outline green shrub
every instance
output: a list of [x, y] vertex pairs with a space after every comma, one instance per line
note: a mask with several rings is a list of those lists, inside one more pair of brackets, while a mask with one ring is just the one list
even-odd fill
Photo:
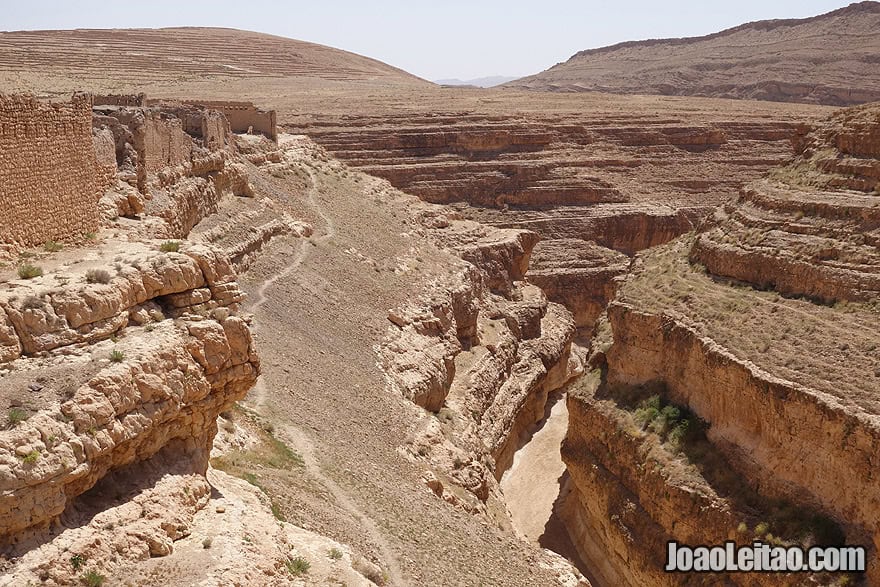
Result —
[[22, 459], [24, 463], [28, 464], [32, 464], [38, 461], [41, 453], [37, 450], [32, 450], [26, 455]]
[[165, 242], [159, 247], [162, 252], [178, 252], [180, 247], [180, 241], [172, 241], [170, 240]]
[[110, 358], [111, 362], [121, 362], [125, 359], [125, 354], [122, 350], [115, 349], [110, 352]]
[[85, 276], [88, 283], [94, 283], [107, 284], [111, 281], [112, 277], [109, 271], [102, 269], [94, 268], [87, 271]]
[[7, 421], [10, 426], [15, 426], [20, 423], [28, 419], [29, 415], [26, 411], [20, 408], [11, 408], [8, 412], [7, 417]]
[[331, 559], [334, 560], [339, 560], [343, 557], [343, 553], [337, 548], [333, 547], [335, 548], [331, 548], [328, 554]]
[[769, 524], [766, 522], [760, 522], [754, 527], [754, 532], [756, 536], [764, 536], [769, 532], [770, 528]]
[[296, 557], [285, 561], [285, 564], [289, 573], [294, 576], [300, 576], [308, 572], [310, 568], [310, 563], [302, 557]]
[[647, 399], [642, 401], [638, 406], [635, 412], [634, 417], [637, 423], [644, 429], [649, 426], [652, 422], [660, 416], [660, 399], [659, 395], [654, 395]]
[[79, 554], [74, 554], [70, 559], [71, 565], [75, 571], [79, 571], [84, 565], [87, 559], [83, 555]]
[[20, 279], [30, 279], [38, 277], [43, 275], [43, 270], [38, 266], [33, 265], [29, 263], [25, 263], [18, 267], [17, 273]]
[[670, 443], [675, 450], [680, 450], [687, 436], [690, 426], [690, 420], [681, 420], [672, 428], [667, 437], [668, 442]]
[[48, 252], [57, 252], [63, 249], [63, 245], [55, 241], [49, 240], [43, 244], [43, 249]]

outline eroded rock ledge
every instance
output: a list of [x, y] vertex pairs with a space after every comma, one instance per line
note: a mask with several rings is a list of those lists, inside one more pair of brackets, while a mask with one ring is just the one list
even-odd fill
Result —
[[3, 378], [3, 403], [15, 410], [16, 398], [39, 389], [44, 406], [0, 435], [0, 515], [6, 543], [26, 538], [25, 530], [38, 530], [55, 521], [72, 499], [85, 492], [110, 471], [149, 458], [174, 442], [179, 459], [192, 462], [192, 471], [204, 474], [218, 414], [244, 395], [256, 380], [260, 367], [246, 322], [234, 314], [243, 296], [226, 259], [204, 246], [192, 246], [183, 253], [162, 253], [142, 245], [141, 250], [117, 261], [119, 268], [106, 284], [87, 283], [85, 266], [65, 275], [67, 286], [50, 286], [48, 276], [4, 290], [1, 304], [7, 321], [7, 370]]
[[523, 281], [537, 236], [529, 231], [492, 228], [441, 213], [440, 207], [420, 211], [427, 236], [464, 259], [447, 279], [430, 285], [422, 298], [388, 315], [394, 325], [377, 353], [392, 388], [439, 417], [429, 419], [404, 449], [408, 458], [425, 462], [431, 467], [424, 480], [437, 495], [472, 512], [501, 507], [497, 480], [510, 465], [521, 436], [542, 417], [548, 395], [582, 372], [581, 359], [571, 348], [576, 326], [570, 313], [562, 306], [548, 301], [542, 290]]

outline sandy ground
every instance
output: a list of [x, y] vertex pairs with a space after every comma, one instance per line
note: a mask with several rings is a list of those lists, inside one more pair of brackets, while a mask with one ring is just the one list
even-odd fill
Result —
[[501, 486], [516, 529], [532, 542], [538, 543], [553, 512], [553, 505], [559, 493], [560, 487], [559, 481], [565, 471], [565, 466], [561, 458], [560, 446], [567, 430], [568, 414], [564, 395], [553, 404], [548, 417], [534, 434], [529, 442], [515, 454], [513, 465], [502, 477]]

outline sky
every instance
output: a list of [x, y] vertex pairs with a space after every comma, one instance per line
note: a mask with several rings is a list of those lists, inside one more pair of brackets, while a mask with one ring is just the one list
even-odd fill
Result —
[[619, 0], [612, 2], [589, 0], [337, 0], [273, 2], [264, 0], [140, 0], [136, 1], [116, 0], [0, 0], [0, 30], [193, 26], [220, 26], [257, 31], [324, 44], [378, 59], [430, 80], [449, 78], [468, 79], [492, 75], [521, 76], [536, 73], [567, 59], [578, 51], [630, 40], [703, 35], [751, 21], [775, 18], [801, 18], [821, 14], [850, 4], [846, 1], [812, 0]]

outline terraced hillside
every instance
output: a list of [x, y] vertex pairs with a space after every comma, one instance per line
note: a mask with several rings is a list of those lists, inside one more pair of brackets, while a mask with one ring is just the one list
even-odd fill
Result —
[[73, 90], [86, 88], [105, 91], [116, 91], [206, 80], [216, 84], [225, 79], [247, 79], [253, 81], [269, 78], [283, 79], [312, 77], [336, 81], [378, 81], [394, 85], [429, 84], [405, 72], [373, 59], [321, 45], [256, 32], [213, 28], [168, 28], [164, 29], [135, 29], [0, 32], [0, 87], [51, 93], [68, 93]]
[[880, 99], [880, 40], [875, 33], [880, 27], [880, 2], [861, 2], [820, 16], [804, 19], [758, 21], [701, 37], [636, 41], [582, 51], [543, 72], [504, 85], [510, 88], [566, 92], [605, 91], [619, 93], [707, 96], [840, 105], [852, 105]]

